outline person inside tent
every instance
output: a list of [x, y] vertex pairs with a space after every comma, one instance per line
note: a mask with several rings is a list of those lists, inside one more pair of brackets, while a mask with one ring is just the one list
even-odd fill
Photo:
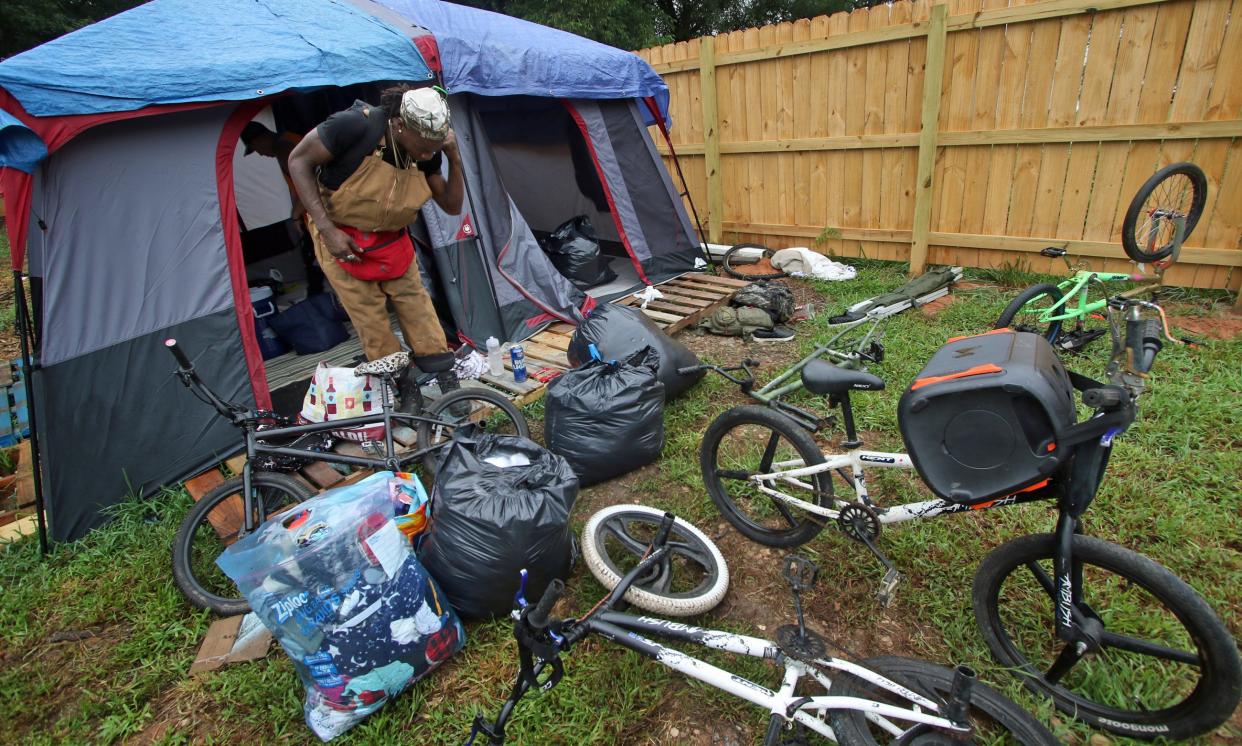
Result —
[[[390, 326], [386, 303], [391, 302], [416, 367], [435, 376], [443, 393], [460, 387], [453, 369], [454, 358], [429, 296], [422, 284], [407, 226], [416, 221], [421, 207], [430, 199], [450, 215], [460, 213], [464, 195], [462, 162], [450, 123], [446, 98], [435, 89], [399, 85], [382, 90], [379, 107], [360, 101], [333, 115], [308, 133], [288, 156], [289, 173], [310, 219], [309, 228], [319, 263], [358, 332], [365, 356], [371, 362], [400, 351], [400, 345]], [[414, 376], [407, 371], [400, 379], [401, 411], [416, 412], [423, 406]], [[448, 159], [448, 177], [442, 174], [443, 160]]]
[[259, 121], [250, 121], [243, 129], [240, 138], [244, 146], [244, 157], [254, 153], [276, 159], [289, 189], [291, 204], [291, 222], [294, 242], [298, 245], [306, 272], [308, 295], [314, 295], [323, 292], [324, 275], [316, 263], [313, 246], [306, 232], [304, 221], [305, 211], [289, 173], [288, 158], [301, 137], [291, 132], [284, 132], [278, 135]]

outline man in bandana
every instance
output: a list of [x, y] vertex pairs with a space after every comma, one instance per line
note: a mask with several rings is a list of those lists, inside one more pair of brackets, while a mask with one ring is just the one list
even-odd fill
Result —
[[[367, 360], [377, 360], [402, 349], [389, 324], [388, 301], [394, 306], [403, 335], [419, 369], [436, 375], [442, 393], [460, 387], [452, 368], [454, 361], [430, 298], [421, 281], [413, 245], [406, 229], [429, 198], [450, 215], [460, 213], [464, 194], [463, 171], [445, 97], [435, 89], [401, 85], [383, 90], [378, 107], [361, 101], [333, 115], [307, 134], [288, 156], [289, 173], [310, 221], [310, 230], [319, 262], [357, 331]], [[422, 408], [421, 397], [413, 377], [406, 372], [400, 382], [401, 409], [410, 413]], [[442, 175], [443, 160], [448, 159], [448, 178]]]

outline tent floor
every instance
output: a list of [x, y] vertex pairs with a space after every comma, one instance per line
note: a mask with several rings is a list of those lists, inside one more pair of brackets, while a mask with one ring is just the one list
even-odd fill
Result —
[[[659, 285], [663, 297], [649, 303], [643, 312], [670, 335], [696, 323], [726, 303], [738, 289], [751, 283], [745, 281], [701, 273], [689, 273]], [[551, 374], [563, 372], [571, 367], [566, 354], [575, 327], [562, 322], [553, 324], [522, 342], [526, 357], [528, 378], [521, 383], [513, 380], [509, 358], [505, 356], [506, 374], [501, 376], [483, 375], [481, 382], [504, 393], [517, 404], [524, 405], [542, 397], [547, 383], [536, 378], [542, 371]], [[322, 353], [307, 355], [289, 353], [264, 361], [269, 389], [288, 406], [296, 397], [296, 391], [279, 391], [285, 387], [308, 380], [321, 360], [332, 366], [351, 367], [362, 353], [360, 344], [352, 325], [346, 324], [350, 336], [348, 340]], [[612, 302], [630, 306], [639, 305], [632, 294]], [[390, 319], [395, 333], [401, 337], [394, 315]], [[424, 387], [430, 397], [438, 394], [434, 387]]]

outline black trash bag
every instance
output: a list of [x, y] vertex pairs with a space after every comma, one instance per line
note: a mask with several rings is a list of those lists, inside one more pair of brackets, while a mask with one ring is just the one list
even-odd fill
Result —
[[658, 459], [665, 442], [663, 416], [665, 386], [658, 379], [659, 356], [649, 345], [622, 362], [593, 360], [556, 378], [548, 386], [545, 401], [545, 438], [548, 449], [566, 459], [584, 487], [604, 481], [639, 468]]
[[622, 360], [650, 345], [659, 355], [659, 378], [664, 385], [666, 401], [674, 400], [704, 376], [703, 370], [684, 377], [676, 371], [680, 368], [700, 365], [700, 361], [693, 351], [666, 334], [639, 309], [611, 304], [603, 304], [593, 309], [578, 326], [572, 337], [567, 354], [569, 362], [576, 367], [592, 359], [588, 345], [594, 344], [603, 360]]
[[[569, 518], [580, 484], [566, 460], [522, 437], [468, 432], [458, 429], [438, 471], [431, 499], [431, 521], [420, 546], [419, 558], [444, 591], [451, 605], [463, 616], [481, 618], [507, 614], [512, 610], [523, 567], [529, 571], [526, 598], [538, 600], [553, 579], [566, 579], [572, 566], [573, 539]], [[515, 459], [526, 464], [503, 467], [489, 463], [488, 459]]]
[[579, 215], [564, 223], [549, 235], [543, 246], [557, 271], [581, 290], [611, 282], [618, 276], [609, 266], [610, 259], [602, 254], [600, 242], [588, 217]]

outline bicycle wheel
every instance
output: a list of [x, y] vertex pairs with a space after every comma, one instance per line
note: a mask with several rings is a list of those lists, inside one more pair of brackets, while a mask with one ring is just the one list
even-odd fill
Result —
[[[751, 476], [824, 463], [825, 459], [810, 434], [786, 416], [765, 406], [737, 406], [720, 415], [709, 427], [700, 446], [700, 464], [703, 480], [711, 498], [726, 519], [740, 532], [752, 540], [769, 546], [788, 547], [801, 545], [818, 534], [829, 519], [809, 513], [763, 492]], [[787, 494], [822, 507], [833, 505], [831, 477], [825, 472], [799, 478], [800, 485], [786, 480], [766, 480], [762, 486], [771, 489], [779, 488]]]
[[1163, 567], [1142, 555], [1104, 541], [1082, 536], [1073, 536], [1072, 551], [1075, 562], [1081, 565], [1083, 602], [1077, 606], [1076, 616], [1098, 619], [1104, 626], [1102, 644], [1055, 681], [1044, 676], [1065, 646], [1055, 634], [1055, 575], [1052, 567], [1055, 539], [1051, 533], [1021, 537], [1001, 545], [984, 559], [975, 577], [972, 598], [977, 622], [992, 653], [1003, 665], [1016, 669], [1031, 690], [1052, 698], [1060, 710], [1095, 727], [1138, 739], [1183, 739], [1209, 732], [1227, 720], [1237, 706], [1242, 692], [1242, 668], [1233, 639], [1216, 614], [1194, 590]]
[[[729, 580], [728, 567], [719, 549], [702, 531], [678, 517], [674, 523], [669, 538], [670, 553], [665, 560], [637, 579], [624, 596], [624, 600], [644, 610], [671, 616], [690, 616], [703, 613], [718, 605], [727, 592]], [[591, 516], [583, 531], [583, 556], [591, 572], [600, 583], [610, 590], [641, 560], [664, 517], [664, 511], [645, 506], [620, 504], [608, 507]]]
[[748, 271], [742, 268], [760, 263], [765, 260], [769, 260], [768, 267], [775, 252], [762, 244], [742, 243], [733, 246], [725, 252], [720, 263], [727, 274], [736, 278], [746, 280], [758, 280], [783, 278], [789, 276], [786, 272], [775, 270], [771, 272], [766, 272], [761, 268], [754, 268], [756, 271]]
[[1050, 343], [1055, 344], [1062, 328], [1062, 321], [1056, 320], [1044, 324], [1039, 316], [1064, 298], [1062, 291], [1054, 285], [1045, 283], [1030, 286], [1012, 300], [995, 322], [994, 328], [1009, 328], [1013, 330], [1038, 334], [1046, 338]]
[[[973, 731], [967, 743], [986, 744], [1022, 744], [1026, 746], [1052, 746], [1059, 743], [1049, 730], [1015, 703], [982, 682], [976, 681], [971, 689], [969, 719]], [[885, 656], [860, 661], [860, 665], [939, 704], [945, 703], [952, 687], [954, 671], [917, 659]], [[862, 746], [893, 741], [895, 734], [869, 719], [862, 711], [849, 710], [830, 713], [834, 733], [842, 744]], [[834, 671], [830, 695], [860, 697], [901, 707], [912, 706], [909, 700], [856, 677]], [[909, 744], [945, 744], [962, 742], [949, 739], [944, 732], [935, 731], [910, 739]], [[907, 729], [911, 724], [891, 719], [888, 724]]]
[[[529, 426], [520, 410], [502, 394], [487, 388], [473, 386], [453, 391], [433, 402], [426, 410], [425, 416], [437, 421], [420, 421], [417, 430], [418, 448], [446, 445], [457, 427], [468, 425], [479, 426], [489, 433], [530, 438]], [[433, 476], [438, 467], [443, 448], [438, 448], [427, 453], [421, 461]]]
[[1203, 212], [1208, 190], [1206, 177], [1202, 170], [1192, 163], [1184, 162], [1167, 166], [1159, 170], [1142, 185], [1128, 207], [1124, 216], [1122, 230], [1122, 244], [1127, 255], [1138, 263], [1158, 261], [1172, 253], [1175, 234], [1174, 218], [1181, 217], [1185, 219], [1184, 239], [1189, 238]]
[[[242, 518], [244, 513], [242, 477], [238, 475], [225, 481], [204, 495], [191, 509], [183, 520], [173, 543], [172, 553], [173, 575], [177, 586], [193, 605], [226, 616], [244, 613], [250, 610], [247, 600], [241, 596], [233, 582], [216, 566], [215, 561], [226, 548], [244, 535]], [[310, 488], [292, 477], [278, 473], [256, 471], [250, 476], [255, 497], [253, 521], [255, 526], [284, 509], [305, 501], [315, 493]]]

